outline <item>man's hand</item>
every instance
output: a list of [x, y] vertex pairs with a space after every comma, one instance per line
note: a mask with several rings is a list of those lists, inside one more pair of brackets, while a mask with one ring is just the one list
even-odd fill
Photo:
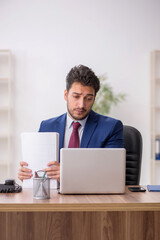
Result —
[[32, 171], [32, 170], [25, 167], [23, 166], [27, 166], [29, 165], [25, 162], [21, 161], [20, 164], [21, 167], [20, 168], [18, 172], [18, 178], [23, 182], [24, 179], [29, 179], [33, 176]]
[[48, 168], [46, 168], [42, 170], [47, 172], [47, 176], [52, 178], [53, 179], [57, 179], [59, 183], [60, 181], [60, 163], [56, 161], [52, 161], [50, 162], [46, 165], [50, 167]]

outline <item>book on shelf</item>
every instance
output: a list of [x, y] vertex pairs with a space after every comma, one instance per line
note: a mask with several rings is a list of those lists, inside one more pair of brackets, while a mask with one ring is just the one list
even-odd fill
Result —
[[156, 138], [155, 142], [156, 144], [156, 146], [155, 151], [156, 149], [155, 156], [155, 160], [160, 160], [160, 138]]
[[160, 185], [147, 185], [148, 191], [153, 192], [160, 192]]

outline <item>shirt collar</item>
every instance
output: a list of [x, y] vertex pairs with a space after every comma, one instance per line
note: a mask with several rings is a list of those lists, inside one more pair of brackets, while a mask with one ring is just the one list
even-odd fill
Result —
[[[66, 127], [69, 128], [72, 126], [73, 119], [68, 115], [68, 112], [67, 114], [66, 123]], [[88, 116], [87, 117], [81, 120], [75, 121], [73, 122], [78, 122], [82, 125], [80, 126], [84, 128], [84, 127], [87, 120]]]

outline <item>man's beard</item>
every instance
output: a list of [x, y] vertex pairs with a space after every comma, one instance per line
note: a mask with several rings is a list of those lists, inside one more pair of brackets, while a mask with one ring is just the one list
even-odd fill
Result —
[[[90, 111], [86, 113], [83, 117], [75, 117], [71, 112], [68, 107], [68, 104], [67, 107], [68, 112], [73, 119], [78, 120], [82, 120], [88, 116], [89, 115]], [[79, 110], [81, 110], [82, 111], [84, 112], [87, 111], [83, 108]], [[90, 110], [91, 110], [91, 109], [90, 108]]]

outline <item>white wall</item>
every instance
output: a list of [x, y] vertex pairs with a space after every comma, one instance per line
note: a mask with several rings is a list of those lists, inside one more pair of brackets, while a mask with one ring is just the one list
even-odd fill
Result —
[[146, 184], [150, 182], [150, 82], [150, 52], [155, 49], [160, 49], [160, 0], [83, 0], [79, 1], [71, 0], [66, 1], [52, 0], [0, 0], [0, 49], [7, 48], [12, 49], [13, 57], [13, 127], [14, 131], [13, 148], [13, 160], [12, 177], [17, 176], [18, 163], [21, 159], [20, 133], [23, 131], [37, 131], [41, 120], [58, 115], [66, 111], [65, 103], [63, 99], [63, 91], [65, 87], [65, 77], [70, 68], [78, 64], [83, 64], [92, 68], [97, 75], [107, 73], [109, 81], [116, 92], [122, 92], [127, 94], [127, 100], [117, 107], [112, 109], [111, 115], [122, 120], [124, 124], [132, 125], [138, 128], [142, 134], [144, 143], [141, 183]]

